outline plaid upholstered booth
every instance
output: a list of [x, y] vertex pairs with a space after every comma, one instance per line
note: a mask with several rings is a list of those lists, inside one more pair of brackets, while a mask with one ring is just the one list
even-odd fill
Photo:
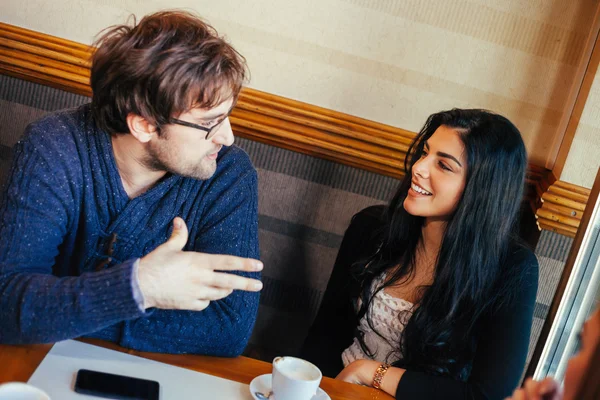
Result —
[[[246, 353], [251, 356], [268, 360], [277, 354], [295, 354], [303, 341], [309, 326], [317, 311], [330, 274], [341, 239], [352, 215], [368, 206], [387, 202], [399, 183], [395, 179], [261, 143], [238, 138], [236, 143], [250, 155], [259, 173], [259, 218], [261, 257], [265, 264], [264, 283], [259, 314], [254, 333]], [[89, 102], [88, 98], [27, 81], [0, 75], [0, 184], [4, 180], [11, 161], [11, 148], [19, 138], [27, 124], [49, 112]], [[572, 240], [551, 232], [544, 232], [536, 250], [540, 261], [540, 287], [535, 314], [534, 332], [530, 347], [533, 349], [550, 303]]]
[[[342, 236], [353, 214], [365, 207], [386, 202], [398, 183], [394, 179], [252, 141], [236, 138], [236, 143], [250, 155], [259, 174], [259, 218], [261, 257], [265, 264], [260, 311], [248, 354], [267, 359], [275, 354], [293, 353], [298, 349], [317, 310], [328, 280]], [[88, 98], [27, 81], [0, 75], [0, 182], [4, 182], [11, 160], [11, 148], [19, 138], [27, 125], [47, 113], [89, 102]]]

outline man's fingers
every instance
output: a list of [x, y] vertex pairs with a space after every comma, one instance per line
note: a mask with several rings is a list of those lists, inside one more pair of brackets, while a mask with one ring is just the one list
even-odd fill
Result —
[[203, 289], [203, 290], [200, 296], [201, 300], [208, 300], [212, 301], [219, 300], [226, 297], [234, 291], [231, 289], [216, 287], [207, 287]]
[[541, 381], [539, 390], [539, 394], [543, 396], [547, 396], [548, 395], [557, 393], [559, 389], [559, 385], [558, 384], [553, 378], [549, 377], [548, 377]]
[[513, 394], [513, 396], [509, 399], [512, 400], [527, 400], [526, 394], [524, 389], [516, 389]]
[[198, 299], [191, 302], [188, 307], [184, 307], [184, 309], [186, 309], [194, 311], [201, 311], [205, 309], [209, 306], [210, 302], [209, 300], [202, 300]]
[[263, 263], [260, 261], [255, 259], [226, 255], [221, 255], [201, 253], [195, 253], [193, 263], [195, 265], [209, 268], [214, 270], [227, 271], [238, 271], [255, 272], [263, 270]]
[[188, 232], [187, 227], [183, 219], [177, 216], [173, 221], [173, 230], [171, 236], [163, 246], [167, 246], [171, 250], [177, 251], [178, 250], [182, 250], [186, 244], [188, 239]]
[[536, 399], [539, 397], [539, 383], [530, 377], [526, 380], [524, 385], [523, 387], [525, 391], [525, 392], [528, 396], [533, 398]]
[[215, 287], [225, 289], [251, 291], [255, 292], [261, 290], [263, 286], [262, 282], [260, 280], [243, 277], [227, 273], [221, 273], [217, 272], [213, 274], [210, 284]]

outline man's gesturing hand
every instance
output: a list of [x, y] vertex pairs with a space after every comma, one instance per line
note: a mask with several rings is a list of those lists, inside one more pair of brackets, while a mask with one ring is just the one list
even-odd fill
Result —
[[138, 269], [138, 279], [140, 288], [143, 295], [145, 308], [155, 307], [165, 309], [203, 310], [208, 306], [210, 301], [226, 297], [234, 290], [258, 291], [262, 289], [262, 284], [259, 280], [247, 278], [221, 271], [241, 271], [254, 272], [262, 270], [263, 264], [257, 260], [226, 255], [216, 255], [194, 252], [186, 252], [182, 251], [188, 239], [188, 232], [185, 222], [178, 217], [173, 220], [173, 231], [171, 237], [163, 244], [141, 259]]

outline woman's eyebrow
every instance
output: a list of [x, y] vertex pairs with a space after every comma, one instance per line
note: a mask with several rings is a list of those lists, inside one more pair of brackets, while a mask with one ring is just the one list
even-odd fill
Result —
[[[454, 161], [455, 162], [462, 168], [462, 165], [457, 158], [447, 153], [438, 151], [439, 152], [436, 152], [437, 155], [444, 158], [448, 158]], [[429, 145], [427, 141], [424, 143], [424, 147], [428, 150], [429, 150]]]
[[448, 158], [452, 160], [457, 163], [461, 168], [462, 166], [462, 165], [458, 160], [458, 159], [453, 156], [449, 154], [444, 152], [439, 152], [439, 150], [436, 154], [441, 157], [446, 158]]

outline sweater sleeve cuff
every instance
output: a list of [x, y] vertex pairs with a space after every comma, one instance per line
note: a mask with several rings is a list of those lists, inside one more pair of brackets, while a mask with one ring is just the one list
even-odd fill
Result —
[[134, 261], [132, 266], [131, 281], [132, 291], [133, 297], [138, 306], [138, 307], [141, 312], [145, 312], [145, 300], [142, 292], [140, 288], [139, 283], [138, 271], [139, 267], [140, 260], [139, 258]]
[[92, 309], [106, 319], [114, 319], [121, 320], [139, 317], [145, 314], [144, 310], [140, 308], [138, 299], [136, 299], [133, 291], [135, 272], [134, 266], [137, 259], [130, 259], [120, 264], [102, 271], [89, 274], [86, 284], [94, 295], [89, 297]]

